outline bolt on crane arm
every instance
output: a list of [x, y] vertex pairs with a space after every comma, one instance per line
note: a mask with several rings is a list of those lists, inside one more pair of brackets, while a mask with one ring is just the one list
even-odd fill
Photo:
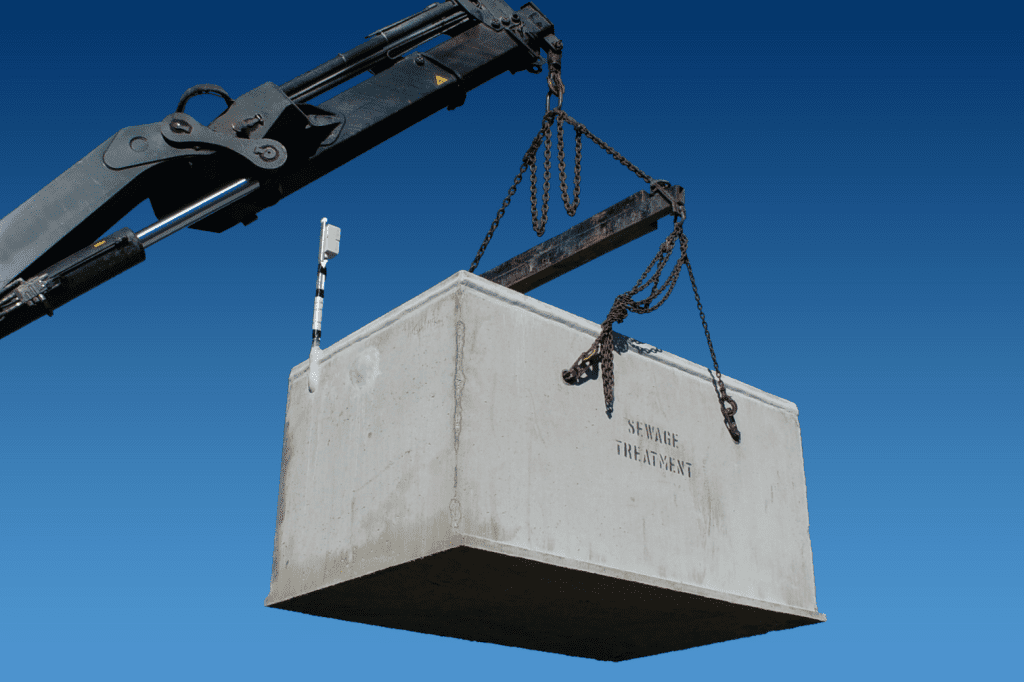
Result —
[[[145, 248], [186, 226], [220, 233], [234, 225], [254, 221], [258, 212], [439, 110], [461, 106], [468, 91], [506, 71], [541, 71], [540, 54], [557, 45], [553, 25], [532, 2], [515, 11], [501, 0], [447, 0], [370, 34], [364, 43], [281, 86], [268, 82], [235, 99], [216, 85], [198, 85], [186, 91], [175, 110], [160, 122], [122, 129], [0, 221], [0, 338], [145, 259]], [[224, 97], [228, 108], [207, 127], [184, 112], [188, 99], [201, 93]], [[159, 221], [137, 233], [125, 229], [100, 239], [115, 223], [148, 197]], [[369, 70], [374, 76], [315, 106], [308, 101]], [[424, 52], [411, 51], [442, 33], [450, 39]]]

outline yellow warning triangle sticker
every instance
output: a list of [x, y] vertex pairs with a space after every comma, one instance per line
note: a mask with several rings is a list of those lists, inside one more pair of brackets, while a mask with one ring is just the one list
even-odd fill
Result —
[[439, 75], [435, 75], [436, 85], [439, 86], [443, 85], [444, 83], [448, 82], [449, 79], [443, 77]]

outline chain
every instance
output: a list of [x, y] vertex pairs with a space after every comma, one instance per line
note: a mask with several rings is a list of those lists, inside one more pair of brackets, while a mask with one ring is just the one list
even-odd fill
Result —
[[[522, 160], [521, 166], [469, 270], [475, 272], [525, 173], [529, 170], [532, 226], [537, 236], [543, 236], [546, 228], [549, 200], [551, 127], [557, 119], [559, 129], [558, 140], [559, 168], [563, 199], [568, 215], [574, 215], [579, 204], [581, 187], [582, 137], [587, 137], [649, 185], [654, 183], [651, 177], [644, 173], [584, 126], [559, 108], [548, 110], [543, 116], [541, 128], [531, 143]], [[573, 183], [573, 197], [570, 201], [564, 164], [564, 138], [561, 134], [561, 126], [566, 123], [574, 127], [576, 134], [575, 165]], [[544, 183], [541, 208], [538, 210], [537, 166], [536, 156], [542, 143], [546, 143]]]
[[684, 262], [688, 270], [689, 276], [712, 360], [717, 381], [715, 387], [726, 426], [734, 440], [738, 443], [740, 439], [740, 433], [736, 424], [735, 415], [738, 409], [735, 400], [726, 394], [724, 384], [716, 356], [695, 280], [692, 266], [688, 257], [684, 255]]
[[582, 147], [582, 133], [577, 128], [575, 139], [575, 162], [573, 182], [573, 193], [571, 199], [568, 192], [563, 132], [563, 127], [560, 122], [557, 128], [558, 167], [562, 197], [567, 213], [570, 217], [574, 216], [580, 203]]
[[[547, 220], [550, 190], [550, 179], [552, 136], [548, 127], [545, 137], [544, 164], [544, 174], [543, 195], [541, 211], [540, 222], [534, 221], [533, 228], [538, 237], [543, 236]], [[534, 202], [536, 202], [536, 194], [533, 195]], [[536, 172], [535, 165], [532, 170]]]
[[[539, 237], [544, 234], [548, 215], [552, 137], [551, 125], [556, 125], [558, 168], [563, 203], [569, 216], [574, 216], [580, 201], [581, 183], [582, 137], [586, 137], [649, 185], [651, 194], [659, 194], [669, 203], [673, 217], [673, 230], [662, 243], [657, 253], [631, 289], [616, 297], [596, 340], [561, 377], [568, 383], [576, 383], [590, 369], [600, 368], [606, 408], [610, 413], [614, 401], [613, 324], [623, 322], [630, 311], [642, 315], [655, 311], [665, 303], [675, 288], [682, 266], [686, 265], [714, 368], [713, 382], [727, 429], [735, 442], [740, 442], [740, 434], [734, 417], [738, 405], [727, 393], [712, 343], [708, 326], [687, 251], [688, 241], [682, 229], [685, 218], [684, 198], [681, 192], [673, 197], [668, 182], [653, 179], [564, 111], [561, 106], [565, 88], [561, 80], [561, 43], [549, 53], [549, 101], [552, 93], [559, 98], [558, 105], [544, 114], [541, 127], [524, 156], [518, 173], [469, 270], [474, 272], [509, 205], [525, 172], [529, 169], [531, 178], [531, 210], [533, 229]], [[563, 124], [571, 125], [575, 131], [575, 163], [572, 195], [569, 195], [565, 161]], [[540, 211], [537, 205], [537, 155], [543, 141], [544, 145], [544, 182]], [[679, 254], [666, 279], [662, 282], [664, 271], [678, 243]], [[641, 299], [636, 298], [649, 288], [649, 293]]]
[[[523, 158], [520, 168], [498, 213], [483, 241], [473, 262], [468, 272], [474, 272], [483, 256], [521, 181], [527, 170], [531, 170], [531, 199], [534, 230], [539, 236], [543, 234], [544, 226], [538, 222], [537, 208], [536, 173], [536, 154], [543, 139], [551, 124], [550, 119], [545, 115], [541, 130], [535, 137]], [[547, 212], [546, 200], [545, 202], [545, 217]]]

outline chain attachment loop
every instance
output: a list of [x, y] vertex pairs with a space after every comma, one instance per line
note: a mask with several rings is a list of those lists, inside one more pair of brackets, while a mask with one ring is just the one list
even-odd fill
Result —
[[[546, 112], [550, 112], [551, 110], [550, 100], [552, 95], [557, 93], [549, 91], [546, 97]], [[558, 100], [557, 104], [555, 108], [560, 109], [562, 108], [563, 98], [563, 94], [557, 94]]]
[[548, 75], [547, 79], [548, 89], [548, 94], [546, 100], [546, 111], [551, 111], [550, 100], [551, 95], [556, 95], [558, 98], [558, 104], [556, 108], [561, 109], [565, 90], [565, 86], [561, 76], [561, 59], [563, 44], [561, 41], [556, 41], [551, 47], [548, 52]]
[[670, 194], [668, 191], [672, 186], [671, 182], [664, 180], [653, 180], [650, 184], [650, 192], [652, 195], [656, 193], [661, 195], [670, 206], [672, 215], [681, 217], [685, 219], [685, 208], [682, 202], [675, 196]]

